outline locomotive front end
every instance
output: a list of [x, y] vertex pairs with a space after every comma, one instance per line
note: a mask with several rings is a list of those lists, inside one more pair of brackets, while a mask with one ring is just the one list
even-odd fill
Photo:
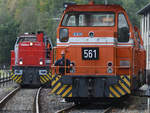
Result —
[[105, 98], [109, 99], [114, 98], [119, 98], [123, 96], [131, 93], [131, 90], [137, 87], [133, 85], [134, 79], [132, 80], [130, 79], [136, 76], [132, 76], [135, 70], [133, 62], [134, 45], [134, 41], [132, 33], [132, 26], [128, 19], [127, 15], [125, 11], [121, 6], [117, 5], [100, 5], [90, 4], [88, 5], [72, 5], [68, 6], [64, 12], [63, 17], [57, 30], [57, 45], [54, 49], [54, 60], [52, 80], [52, 92], [62, 96], [68, 101], [79, 101], [83, 100], [96, 99], [96, 100]]
[[50, 71], [51, 59], [50, 57], [51, 47], [46, 47], [51, 44], [46, 36], [45, 38], [43, 32], [39, 32], [36, 34], [26, 34], [22, 35], [19, 37], [18, 38], [15, 45], [14, 54], [14, 60], [12, 61], [13, 65], [12, 68], [13, 72], [12, 75], [12, 79], [23, 86], [40, 86], [46, 83], [50, 82]]

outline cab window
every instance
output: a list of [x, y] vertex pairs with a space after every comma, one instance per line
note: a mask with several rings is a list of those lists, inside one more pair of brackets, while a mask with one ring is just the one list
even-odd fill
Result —
[[67, 26], [76, 26], [75, 17], [75, 15], [74, 15], [70, 16], [70, 17], [68, 21]]
[[125, 43], [129, 41], [129, 26], [126, 19], [125, 15], [123, 13], [119, 13], [118, 18], [118, 42], [122, 42]]
[[120, 13], [118, 17], [118, 27], [119, 29], [125, 27], [129, 29], [129, 27], [125, 17], [124, 14]]
[[98, 26], [102, 27], [100, 26], [114, 26], [115, 24], [115, 14], [112, 12], [72, 12], [65, 14], [64, 18], [62, 22], [62, 26], [73, 26], [71, 27], [76, 26], [76, 27], [78, 26], [93, 27]]
[[20, 42], [36, 42], [37, 40], [37, 38], [35, 37], [20, 37], [17, 42], [17, 44]]

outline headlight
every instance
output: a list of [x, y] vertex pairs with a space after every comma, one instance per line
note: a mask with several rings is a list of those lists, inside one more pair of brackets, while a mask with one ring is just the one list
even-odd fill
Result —
[[43, 60], [41, 58], [39, 64], [42, 65], [43, 65]]
[[108, 68], [107, 69], [107, 73], [113, 73], [113, 69], [110, 67]]
[[120, 66], [130, 66], [130, 62], [128, 61], [120, 61]]
[[107, 65], [109, 67], [110, 67], [114, 64], [112, 62], [108, 62]]
[[19, 64], [22, 65], [23, 63], [22, 59], [20, 59]]
[[69, 38], [69, 36], [68, 29], [62, 28], [59, 30], [59, 38], [60, 42], [67, 42]]
[[30, 42], [30, 46], [33, 46], [33, 44], [34, 43]]
[[40, 65], [43, 65], [43, 61], [40, 61]]

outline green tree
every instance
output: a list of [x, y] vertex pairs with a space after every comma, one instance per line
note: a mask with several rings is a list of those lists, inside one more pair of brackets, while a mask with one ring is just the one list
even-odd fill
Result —
[[16, 37], [18, 33], [18, 25], [6, 9], [7, 8], [3, 6], [5, 5], [1, 5], [1, 7], [3, 7], [0, 11], [0, 54], [1, 52], [0, 57], [0, 65], [5, 64], [10, 64], [10, 51], [13, 47], [15, 42]]

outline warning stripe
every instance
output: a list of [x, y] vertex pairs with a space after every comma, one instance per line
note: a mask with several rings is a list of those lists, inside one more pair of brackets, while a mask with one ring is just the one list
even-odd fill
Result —
[[111, 93], [115, 95], [116, 97], [120, 97], [120, 96], [112, 87], [111, 85], [110, 88]]
[[65, 97], [69, 97], [69, 96], [72, 92], [72, 86], [70, 86], [71, 88], [71, 90], [67, 93]]
[[114, 87], [122, 94], [120, 95], [125, 95], [125, 92], [120, 88], [120, 84], [119, 86]]
[[59, 94], [62, 95], [63, 95], [70, 86], [71, 85], [67, 85], [67, 87]]
[[52, 90], [51, 92], [54, 93], [61, 85], [60, 81]]
[[11, 78], [13, 79], [15, 76], [15, 74], [13, 74]]
[[62, 83], [60, 81], [59, 79], [52, 87], [52, 89], [56, 87], [59, 82], [61, 84], [57, 89], [55, 92], [56, 94], [62, 87], [63, 89], [64, 84], [63, 86]]
[[127, 88], [125, 84], [120, 85], [123, 87], [128, 94], [130, 94], [130, 89], [128, 87]]
[[[120, 79], [123, 85], [124, 84], [129, 90], [130, 86], [130, 85], [127, 84], [129, 83], [125, 83], [127, 82], [123, 79]], [[129, 82], [130, 82], [130, 81], [129, 80]]]
[[44, 81], [41, 79], [40, 80], [40, 81], [43, 85]]
[[71, 94], [67, 97], [72, 97], [72, 91]]
[[39, 77], [43, 80], [41, 81], [44, 81], [45, 84], [46, 80], [41, 76]]
[[109, 97], [112, 97], [110, 98], [115, 97], [120, 97], [126, 94], [130, 94], [131, 93], [130, 88], [130, 76], [122, 75], [124, 76], [120, 76], [119, 83], [119, 85], [113, 85], [109, 87], [110, 92]]
[[17, 78], [19, 79], [16, 80], [16, 82], [20, 82], [18, 81], [23, 77], [21, 76]]
[[52, 79], [48, 73], [47, 75], [48, 79], [51, 80], [52, 80]]
[[130, 81], [130, 76], [123, 76], [129, 81]]
[[[112, 97], [118, 98], [126, 94], [130, 94], [131, 93], [130, 88], [130, 76], [122, 75], [124, 76], [120, 76], [119, 83], [118, 85], [113, 85], [109, 87], [109, 92], [110, 90], [109, 97], [114, 98]], [[61, 95], [63, 97], [72, 97], [72, 86], [70, 85], [66, 85], [62, 84], [60, 80], [61, 76], [55, 75], [57, 76], [53, 76], [52, 81], [52, 89], [51, 93], [56, 93], [57, 95]]]
[[114, 97], [110, 92], [109, 97]]
[[56, 93], [54, 94], [61, 95], [63, 97], [69, 97], [70, 96], [71, 98], [72, 94], [72, 86], [68, 85], [66, 85], [62, 84], [60, 80], [61, 76], [55, 75], [57, 76], [53, 77], [52, 82], [52, 88], [51, 93]]
[[16, 75], [13, 80], [16, 81], [18, 77], [18, 75]]
[[62, 97], [65, 97], [67, 94], [72, 88], [73, 87], [69, 87], [66, 91], [66, 93], [65, 91], [62, 95]]
[[46, 77], [48, 76], [43, 75], [44, 79], [45, 77], [46, 82], [50, 80]]
[[124, 79], [123, 79], [126, 84], [130, 87], [130, 81], [128, 81], [124, 76]]
[[15, 75], [12, 71], [11, 74], [11, 79], [16, 82], [19, 83], [23, 82], [22, 81], [22, 75]]
[[66, 89], [67, 85], [65, 85], [61, 88], [60, 89], [56, 94], [60, 95], [60, 93], [64, 91]]
[[57, 76], [56, 78], [53, 82], [52, 80], [52, 87], [57, 84], [57, 82], [60, 80]]
[[57, 77], [57, 76], [52, 75], [52, 81], [54, 81]]
[[116, 91], [116, 93], [120, 96], [122, 96], [121, 91], [120, 93], [118, 89], [117, 91], [117, 87], [119, 86], [115, 85], [111, 87]]
[[21, 83], [22, 81], [22, 79], [21, 79], [17, 82]]

